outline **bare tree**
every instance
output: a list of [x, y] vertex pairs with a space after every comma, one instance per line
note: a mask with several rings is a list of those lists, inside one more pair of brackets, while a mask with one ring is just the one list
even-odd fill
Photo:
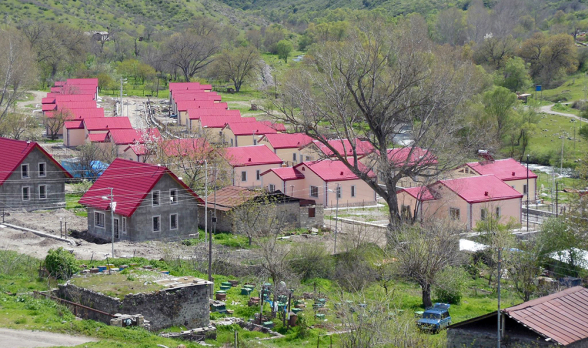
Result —
[[244, 82], [248, 79], [253, 77], [254, 73], [260, 66], [260, 56], [256, 48], [251, 46], [232, 49], [227, 49], [220, 53], [216, 58], [213, 68], [214, 74], [221, 78], [232, 82], [236, 92], [239, 92]]
[[16, 101], [24, 96], [24, 88], [30, 85], [35, 79], [35, 70], [36, 66], [33, 53], [22, 34], [14, 29], [9, 28], [5, 29], [0, 29], [0, 123], [5, 118], [10, 109], [14, 108]]
[[[397, 182], [402, 178], [418, 176], [433, 177], [456, 166], [471, 146], [470, 140], [462, 137], [468, 124], [460, 110], [467, 98], [478, 90], [478, 82], [472, 64], [461, 60], [460, 55], [450, 49], [437, 47], [429, 39], [424, 20], [416, 15], [392, 27], [375, 21], [362, 25], [360, 34], [352, 34], [345, 43], [327, 43], [311, 51], [304, 70], [296, 71], [286, 79], [280, 100], [276, 104], [282, 114], [279, 119], [293, 125], [322, 144], [387, 202], [391, 219], [390, 233], [400, 221], [396, 191]], [[413, 126], [414, 144], [405, 147], [408, 155], [405, 162], [388, 156], [388, 148], [401, 125]], [[356, 138], [366, 138], [376, 151], [375, 159], [364, 168], [358, 162]], [[339, 151], [330, 144], [324, 134], [334, 134], [337, 138], [350, 140], [352, 148]], [[427, 149], [426, 156], [416, 156], [419, 147]], [[370, 174], [369, 170], [377, 170], [380, 181]], [[434, 166], [432, 160], [436, 155], [442, 165]]]
[[205, 67], [213, 61], [213, 55], [218, 52], [219, 46], [217, 40], [213, 37], [209, 35], [205, 36], [200, 35], [191, 30], [180, 33], [177, 33], [171, 36], [164, 45], [167, 52], [167, 62], [171, 65], [181, 70], [184, 77], [185, 81], [189, 81], [197, 72]]
[[461, 263], [459, 255], [459, 229], [446, 221], [431, 221], [421, 225], [406, 225], [401, 228], [398, 234], [394, 235], [391, 241], [392, 252], [398, 260], [394, 263], [398, 275], [417, 282], [421, 286], [422, 294], [422, 303], [425, 308], [432, 306], [431, 295], [432, 286], [436, 283], [440, 272], [448, 266], [457, 265]]
[[447, 43], [453, 46], [462, 45], [467, 41], [467, 23], [464, 12], [454, 7], [452, 7], [440, 12], [437, 17], [436, 26], [436, 32], [439, 37], [439, 41], [443, 43]]
[[52, 117], [46, 117], [44, 121], [46, 129], [47, 135], [51, 140], [57, 139], [59, 132], [61, 132], [64, 126], [65, 122], [73, 117], [71, 111], [66, 109], [62, 109], [54, 112]]
[[278, 212], [276, 204], [269, 193], [261, 191], [244, 191], [241, 196], [234, 199], [245, 202], [232, 210], [232, 217], [236, 231], [243, 233], [248, 237], [249, 246], [251, 246], [254, 238], [267, 236], [277, 223], [278, 216]]
[[0, 122], [0, 136], [7, 137], [18, 140], [22, 138], [26, 134], [30, 135], [27, 137], [32, 138], [33, 136], [32, 131], [36, 126], [37, 122], [34, 117], [20, 113], [16, 112], [9, 112]]

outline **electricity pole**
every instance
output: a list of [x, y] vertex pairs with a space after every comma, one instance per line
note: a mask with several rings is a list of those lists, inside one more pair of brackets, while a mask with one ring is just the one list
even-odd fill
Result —
[[335, 225], [334, 244], [334, 254], [336, 254], [337, 237], [338, 227], [338, 215], [339, 201], [340, 191], [341, 189], [339, 184], [337, 184], [336, 193], [336, 218]]
[[527, 191], [527, 200], [526, 219], [526, 230], [528, 233], [529, 229], [529, 197], [530, 193], [529, 180], [529, 154], [527, 154], [527, 185], [526, 183]]

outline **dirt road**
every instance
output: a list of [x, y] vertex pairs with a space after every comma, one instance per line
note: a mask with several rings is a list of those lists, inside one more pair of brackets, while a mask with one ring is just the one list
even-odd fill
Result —
[[555, 104], [550, 104], [552, 105], [548, 105], [540, 107], [540, 112], [550, 114], [556, 115], [563, 116], [575, 119], [582, 122], [588, 122], [588, 120], [573, 114], [565, 113], [555, 111], [551, 110], [554, 105]]
[[17, 330], [0, 328], [0, 347], [23, 348], [43, 347], [66, 346], [74, 346], [90, 342], [95, 342], [99, 340], [93, 338], [80, 336], [75, 336], [39, 331]]

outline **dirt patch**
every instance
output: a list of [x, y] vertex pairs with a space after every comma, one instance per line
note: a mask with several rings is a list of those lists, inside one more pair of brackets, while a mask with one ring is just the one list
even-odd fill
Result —
[[70, 210], [62, 209], [56, 209], [58, 210], [27, 212], [13, 212], [8, 215], [5, 222], [30, 229], [37, 230], [60, 236], [62, 227], [65, 231], [65, 225], [67, 222], [67, 229], [72, 230], [83, 231], [87, 230], [87, 218], [78, 216]]

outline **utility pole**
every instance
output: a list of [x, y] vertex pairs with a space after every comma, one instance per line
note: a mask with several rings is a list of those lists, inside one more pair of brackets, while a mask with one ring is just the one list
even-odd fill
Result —
[[207, 161], [206, 159], [204, 160], [205, 164], [205, 206], [204, 217], [205, 221], [204, 223], [205, 237], [205, 241], [207, 240], [208, 234], [208, 228], [207, 230], [208, 223], [207, 219], [208, 213], [207, 215], [208, 201], [208, 174], [207, 165]]
[[120, 83], [120, 114], [119, 112], [118, 116], [122, 116], [123, 110], [123, 79], [121, 76]]
[[527, 188], [526, 192], [527, 196], [527, 200], [526, 219], [526, 230], [528, 233], [529, 229], [529, 198], [530, 194], [529, 179], [529, 154], [527, 154], [527, 182], [526, 186]]
[[498, 270], [497, 281], [498, 279], [497, 288], [498, 301], [497, 318], [497, 348], [501, 348], [501, 247], [499, 244], [498, 253]]
[[338, 215], [339, 201], [340, 191], [341, 189], [339, 184], [337, 184], [336, 193], [336, 216], [335, 225], [334, 244], [334, 254], [336, 254], [337, 237], [338, 227]]
[[110, 200], [111, 220], [111, 244], [112, 258], [114, 258], [114, 212], [113, 193], [113, 188], [110, 188]]
[[[216, 230], [216, 223], [217, 219], [216, 210], [216, 193], [217, 173], [217, 169], [215, 164], [214, 169], [215, 176], [214, 179], [214, 212], [212, 221], [213, 225], [213, 233], [209, 233], [208, 235], [209, 239], [209, 247], [208, 272], [208, 279], [211, 283], [213, 281], [212, 278], [212, 237], [214, 232], [215, 234]], [[213, 284], [211, 284], [211, 290], [210, 294], [212, 299], [213, 289]]]
[[555, 191], [556, 203], [555, 207], [556, 211], [556, 216], [557, 218], [559, 214], [558, 203], [558, 186], [559, 182], [556, 182], [556, 189]]

